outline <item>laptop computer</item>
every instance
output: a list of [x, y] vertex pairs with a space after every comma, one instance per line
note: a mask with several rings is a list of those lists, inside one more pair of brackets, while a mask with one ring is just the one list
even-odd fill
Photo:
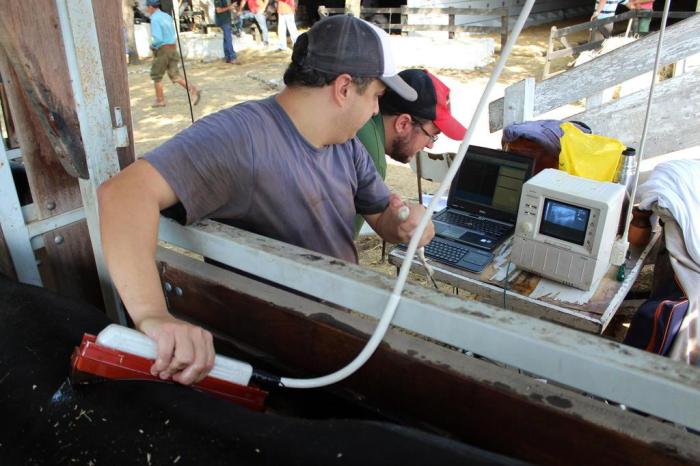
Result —
[[450, 188], [446, 208], [434, 214], [435, 238], [425, 247], [425, 255], [451, 266], [475, 272], [481, 272], [492, 260], [494, 256], [493, 251], [513, 234], [516, 223], [521, 191], [523, 183], [532, 176], [534, 162], [530, 157], [477, 146], [470, 146], [467, 154]]

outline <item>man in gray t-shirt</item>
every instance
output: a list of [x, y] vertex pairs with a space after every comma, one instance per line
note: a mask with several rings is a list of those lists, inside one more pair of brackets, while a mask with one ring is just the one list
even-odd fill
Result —
[[[188, 223], [207, 217], [352, 262], [357, 262], [357, 254], [354, 246], [352, 222], [355, 214], [376, 214], [385, 210], [389, 201], [389, 192], [379, 176], [363, 146], [354, 138], [344, 143], [315, 147], [300, 134], [274, 96], [264, 100], [245, 103], [216, 113], [196, 123], [144, 157], [169, 184], [185, 208]], [[236, 128], [236, 131], [222, 131], [223, 128]]]
[[[185, 210], [188, 223], [206, 217], [220, 219], [249, 230], [353, 262], [358, 259], [353, 242], [353, 216], [359, 212], [378, 234], [390, 242], [408, 241], [425, 209], [419, 205], [410, 206], [408, 220], [398, 215], [404, 203], [382, 183], [364, 147], [354, 137], [358, 129], [378, 110], [378, 99], [387, 85], [408, 100], [415, 100], [417, 93], [398, 76], [387, 48], [388, 40], [386, 33], [364, 21], [347, 16], [336, 16], [319, 21], [296, 41], [291, 62], [284, 76], [286, 88], [269, 99], [242, 104], [205, 117], [98, 188], [104, 256], [116, 287], [137, 328], [158, 342], [158, 358], [150, 370], [154, 375], [188, 385], [205, 377], [213, 365], [214, 353], [211, 333], [168, 314], [155, 263], [159, 211], [180, 202]], [[420, 239], [420, 246], [428, 243], [433, 235], [432, 223]]]

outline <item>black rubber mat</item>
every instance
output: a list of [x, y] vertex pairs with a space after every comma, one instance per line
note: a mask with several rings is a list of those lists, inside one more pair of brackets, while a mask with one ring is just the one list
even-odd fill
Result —
[[348, 464], [371, 465], [418, 464], [442, 465], [461, 464], [514, 464], [510, 460], [455, 441], [390, 423], [352, 419], [309, 420], [255, 412], [182, 386], [149, 382], [126, 382], [106, 381], [73, 387], [68, 380], [70, 354], [85, 332], [96, 333], [109, 322], [99, 310], [34, 287], [16, 284], [0, 277], [0, 465], [52, 464], [144, 464], [317, 465]]

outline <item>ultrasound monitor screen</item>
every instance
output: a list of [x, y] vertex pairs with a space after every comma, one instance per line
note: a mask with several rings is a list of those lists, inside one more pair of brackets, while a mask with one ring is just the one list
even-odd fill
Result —
[[456, 202], [463, 203], [473, 203], [513, 214], [517, 213], [522, 186], [527, 176], [529, 164], [478, 154], [468, 154], [461, 167], [454, 194]]
[[545, 199], [543, 213], [539, 233], [569, 242], [580, 245], [584, 244], [590, 213], [590, 209], [585, 208], [549, 199]]

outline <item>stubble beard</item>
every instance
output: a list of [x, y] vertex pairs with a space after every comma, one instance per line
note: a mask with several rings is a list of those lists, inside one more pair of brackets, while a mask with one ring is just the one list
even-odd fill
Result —
[[414, 152], [411, 152], [411, 135], [404, 136], [396, 136], [387, 154], [394, 160], [401, 163], [408, 163], [415, 154]]

